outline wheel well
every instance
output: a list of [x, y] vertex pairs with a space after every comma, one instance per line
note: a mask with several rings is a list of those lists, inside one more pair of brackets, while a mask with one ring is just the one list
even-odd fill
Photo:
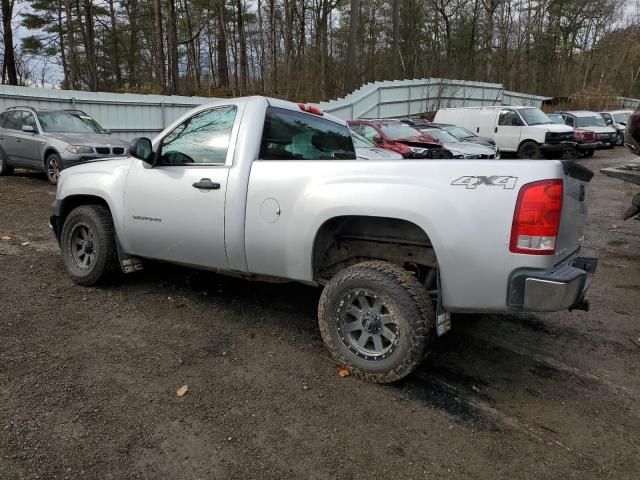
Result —
[[336, 273], [349, 266], [363, 261], [375, 259], [388, 261], [414, 272], [423, 283], [431, 283], [435, 281], [436, 256], [431, 241], [423, 229], [409, 221], [393, 218], [365, 216], [342, 216], [330, 219], [322, 225], [316, 235], [313, 252], [313, 263], [314, 279], [321, 284], [327, 283]]
[[519, 151], [522, 146], [527, 143], [532, 143], [539, 147], [540, 145], [541, 144], [532, 139], [528, 139], [521, 141], [519, 145], [517, 150]]
[[[58, 153], [54, 148], [48, 147], [50, 148], [47, 148], [44, 154], [44, 157], [43, 162], [45, 162], [49, 155], [54, 154], [58, 154]], [[46, 167], [46, 163], [44, 163], [45, 165]]]
[[66, 218], [73, 209], [79, 206], [86, 205], [103, 205], [110, 211], [108, 203], [100, 197], [89, 195], [73, 195], [65, 198], [63, 201], [57, 216], [51, 218], [51, 222], [55, 235], [60, 238], [63, 226]]

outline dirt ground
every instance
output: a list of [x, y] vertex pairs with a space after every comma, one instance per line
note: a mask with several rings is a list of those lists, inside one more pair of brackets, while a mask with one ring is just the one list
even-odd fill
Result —
[[[33, 478], [125, 479], [130, 478], [204, 479], [293, 478], [406, 479], [413, 478], [640, 479], [640, 346], [632, 342], [640, 336], [640, 222], [619, 219], [637, 188], [597, 173], [591, 184], [591, 215], [585, 243], [599, 252], [600, 262], [591, 292], [592, 311], [539, 315], [456, 317], [453, 330], [439, 340], [434, 352], [413, 376], [393, 387], [370, 384], [351, 377], [340, 378], [324, 351], [315, 319], [318, 290], [304, 286], [252, 283], [165, 265], [150, 265], [146, 271], [101, 288], [79, 288], [68, 279], [48, 227], [49, 207], [56, 192], [41, 175], [20, 172], [10, 177], [0, 177], [0, 235], [12, 238], [0, 241], [0, 479]], [[596, 171], [628, 158], [625, 149], [601, 152], [581, 162]], [[175, 390], [187, 383], [189, 393], [178, 399]]]

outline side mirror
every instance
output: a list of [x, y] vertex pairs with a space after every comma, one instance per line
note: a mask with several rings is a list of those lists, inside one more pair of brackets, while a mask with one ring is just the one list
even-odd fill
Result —
[[382, 143], [382, 137], [378, 135], [375, 135], [372, 140], [374, 143], [378, 144]]
[[145, 137], [140, 137], [132, 140], [129, 146], [129, 154], [134, 157], [139, 159], [147, 163], [151, 163], [151, 160], [153, 156], [153, 153], [151, 140]]
[[606, 126], [607, 125], [611, 125], [613, 124], [613, 120], [611, 119], [605, 119]]
[[36, 132], [35, 128], [31, 125], [23, 125], [22, 127], [22, 131], [26, 133], [36, 133]]

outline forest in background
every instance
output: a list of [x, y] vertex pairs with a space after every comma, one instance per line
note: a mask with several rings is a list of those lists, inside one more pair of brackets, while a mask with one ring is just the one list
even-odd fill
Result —
[[262, 94], [306, 101], [319, 101], [343, 96], [364, 83], [381, 80], [437, 77], [502, 83], [510, 90], [557, 97], [589, 90], [640, 98], [640, 12], [637, 0], [0, 0], [2, 21], [2, 83], [103, 91], [215, 96]]

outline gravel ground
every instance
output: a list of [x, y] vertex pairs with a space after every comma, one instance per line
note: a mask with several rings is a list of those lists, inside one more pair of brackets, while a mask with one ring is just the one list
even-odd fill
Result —
[[[19, 172], [12, 177], [0, 177], [0, 237], [12, 237], [0, 242], [0, 478], [80, 478], [84, 479], [181, 478], [324, 478], [597, 479], [640, 479], [640, 346], [632, 342], [640, 336], [640, 222], [619, 219], [637, 187], [597, 174], [591, 184], [591, 215], [585, 243], [599, 252], [600, 262], [591, 292], [592, 311], [541, 315], [477, 316], [455, 318], [454, 330], [438, 341], [434, 352], [414, 375], [394, 386], [380, 386], [338, 376], [322, 345], [315, 318], [319, 290], [298, 285], [272, 285], [248, 282], [166, 265], [151, 265], [142, 273], [121, 278], [117, 283], [98, 288], [79, 288], [68, 279], [48, 227], [49, 206], [56, 192], [40, 175]], [[595, 170], [620, 163], [627, 155], [624, 149], [600, 152], [581, 163]], [[186, 383], [189, 392], [178, 399], [175, 391]]]

